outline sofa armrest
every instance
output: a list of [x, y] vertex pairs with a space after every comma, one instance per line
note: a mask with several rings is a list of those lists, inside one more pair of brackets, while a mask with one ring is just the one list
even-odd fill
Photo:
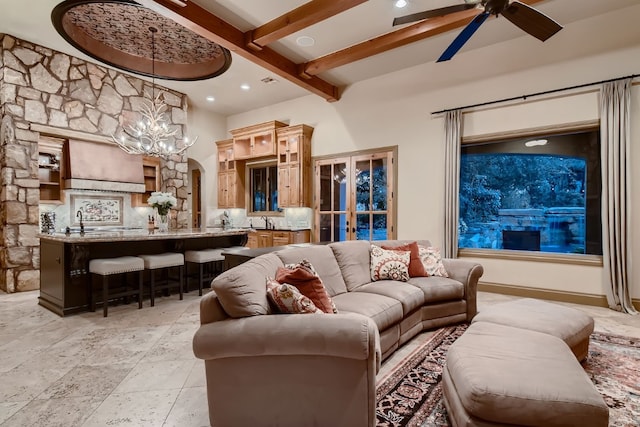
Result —
[[193, 338], [193, 350], [196, 357], [206, 360], [231, 357], [286, 355], [314, 355], [331, 356], [362, 360], [374, 357], [378, 368], [380, 364], [380, 346], [378, 332], [374, 322], [369, 317], [351, 314], [316, 314], [294, 315], [290, 314], [266, 315], [229, 319], [201, 325]]
[[477, 284], [484, 271], [482, 265], [475, 262], [458, 259], [444, 258], [443, 263], [449, 275], [449, 277], [460, 282], [464, 285], [464, 298], [467, 304], [467, 321], [470, 322], [477, 313]]
[[200, 324], [206, 324], [223, 320], [229, 318], [228, 314], [224, 310], [219, 300], [215, 291], [211, 290], [200, 299]]

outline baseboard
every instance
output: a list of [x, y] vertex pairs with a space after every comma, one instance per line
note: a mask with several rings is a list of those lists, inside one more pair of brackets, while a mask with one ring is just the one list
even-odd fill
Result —
[[[533, 298], [595, 306], [604, 307], [608, 307], [606, 296], [554, 290], [512, 285], [500, 284], [484, 282], [478, 282], [478, 289], [479, 291], [509, 295], [523, 297]], [[640, 311], [640, 299], [632, 299], [632, 303], [635, 308]]]

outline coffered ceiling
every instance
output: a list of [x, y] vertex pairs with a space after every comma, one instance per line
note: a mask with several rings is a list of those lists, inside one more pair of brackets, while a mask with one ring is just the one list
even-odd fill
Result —
[[[215, 78], [194, 82], [162, 81], [161, 84], [188, 94], [192, 104], [225, 115], [232, 114], [311, 94], [332, 102], [339, 100], [348, 85], [384, 74], [435, 61], [477, 11], [471, 10], [392, 28], [392, 18], [429, 9], [463, 3], [465, 0], [408, 0], [408, 5], [401, 9], [394, 7], [395, 0], [180, 0], [136, 0], [142, 5], [229, 49], [232, 53], [232, 66], [223, 74]], [[49, 15], [59, 0], [0, 0], [0, 31], [77, 56], [88, 58], [71, 46], [55, 32]], [[578, 21], [595, 17], [638, 4], [637, 0], [522, 0], [566, 26]], [[505, 19], [491, 17], [451, 62], [431, 69], [446, 74], [468, 52], [493, 46], [512, 39], [531, 37]], [[493, 75], [504, 72], [499, 62], [488, 68]], [[540, 64], [558, 59], [540, 56]], [[616, 31], [616, 28], [594, 28], [594, 31]], [[216, 98], [213, 102], [205, 101], [207, 94]], [[250, 90], [239, 89], [241, 84], [250, 85]], [[556, 44], [555, 36], [544, 44]], [[434, 78], [425, 74], [425, 79]]]

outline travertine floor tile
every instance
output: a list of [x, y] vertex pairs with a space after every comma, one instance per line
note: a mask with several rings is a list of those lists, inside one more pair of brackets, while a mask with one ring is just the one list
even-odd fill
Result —
[[102, 402], [102, 398], [98, 398], [90, 396], [57, 399], [35, 399], [6, 421], [4, 425], [38, 427], [59, 427], [80, 426], [83, 422]]
[[82, 425], [82, 427], [102, 427], [107, 426], [130, 427], [155, 427], [162, 426], [174, 404], [181, 389], [172, 390], [135, 392], [109, 395]]
[[113, 393], [125, 393], [139, 391], [168, 390], [173, 389], [182, 389], [196, 360], [190, 360], [166, 361], [159, 362], [141, 363], [136, 365], [116, 388]]
[[207, 402], [206, 387], [185, 388], [181, 390], [172, 409], [162, 427], [205, 426], [209, 426], [208, 411], [202, 411], [203, 407], [207, 407]]
[[[200, 427], [208, 425], [208, 413], [204, 362], [195, 358], [192, 351], [192, 338], [199, 325], [199, 298], [196, 292], [190, 292], [182, 302], [175, 295], [156, 299], [156, 307], [150, 308], [147, 300], [143, 309], [138, 310], [136, 304], [110, 306], [109, 317], [103, 319], [101, 311], [70, 316], [62, 318], [37, 305], [38, 291], [12, 294], [0, 293], [0, 427], [49, 426], [109, 426]], [[566, 304], [584, 311], [595, 318], [596, 330], [640, 338], [640, 316], [629, 316], [604, 308]], [[381, 379], [433, 333], [427, 330], [396, 351], [382, 366], [377, 378]], [[497, 303], [511, 300], [517, 297], [480, 292], [478, 296], [479, 311]]]

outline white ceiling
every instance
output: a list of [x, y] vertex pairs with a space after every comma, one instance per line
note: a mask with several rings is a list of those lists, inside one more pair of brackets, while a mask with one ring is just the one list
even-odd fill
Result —
[[[425, 10], [460, 3], [464, 0], [408, 0], [408, 6], [400, 10], [393, 6], [394, 0], [370, 0], [364, 3], [325, 21], [310, 27], [270, 45], [274, 50], [296, 62], [305, 62], [386, 33], [393, 29], [391, 24], [394, 17]], [[198, 82], [182, 82], [164, 81], [159, 83], [187, 94], [192, 105], [226, 116], [309, 95], [307, 91], [233, 53], [233, 63], [227, 72], [215, 78]], [[460, 31], [454, 30], [322, 73], [319, 77], [333, 84], [341, 87], [384, 74], [434, 61]], [[82, 58], [94, 61], [72, 47], [58, 35], [51, 24], [50, 13], [59, 0], [0, 0], [0, 33], [4, 33]], [[191, 0], [243, 31], [257, 27], [305, 3], [305, 0]], [[563, 25], [604, 14], [610, 11], [637, 5], [639, 0], [547, 0], [533, 6]], [[519, 37], [530, 37], [502, 17], [485, 23], [458, 55]], [[302, 35], [314, 37], [316, 44], [311, 47], [299, 47], [295, 40]], [[491, 66], [491, 74], [501, 74], [501, 64]], [[259, 80], [271, 76], [278, 81], [267, 85]], [[241, 83], [251, 84], [251, 91], [240, 90]], [[209, 103], [204, 99], [206, 95], [215, 96], [215, 102]], [[616, 31], [616, 28], [594, 28], [594, 31]], [[555, 43], [552, 36], [545, 44]]]

